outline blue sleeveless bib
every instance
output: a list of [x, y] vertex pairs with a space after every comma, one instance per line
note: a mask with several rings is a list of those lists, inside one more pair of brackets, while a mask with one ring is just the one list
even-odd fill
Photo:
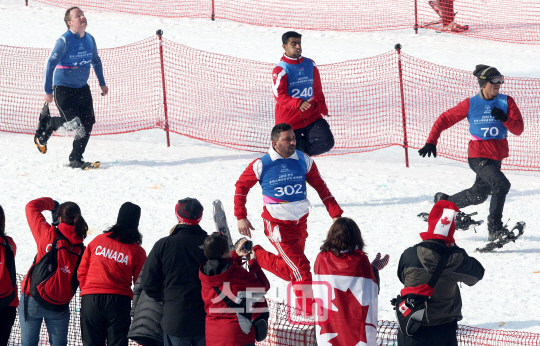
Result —
[[265, 155], [261, 159], [263, 166], [259, 182], [262, 188], [264, 204], [295, 202], [306, 199], [306, 181], [307, 167], [303, 153], [297, 150], [298, 160], [292, 159], [280, 159], [273, 161], [269, 154]]
[[287, 75], [288, 88], [287, 92], [291, 97], [306, 100], [310, 99], [313, 95], [313, 84], [314, 64], [310, 59], [304, 58], [301, 64], [291, 64], [281, 61], [277, 64], [286, 71]]
[[494, 100], [484, 100], [478, 94], [470, 98], [469, 111], [467, 117], [470, 127], [469, 129], [472, 136], [472, 140], [477, 140], [500, 139], [506, 138], [508, 134], [508, 130], [502, 122], [493, 118], [491, 114], [493, 107], [497, 107], [507, 114], [508, 112], [507, 95], [499, 94]]

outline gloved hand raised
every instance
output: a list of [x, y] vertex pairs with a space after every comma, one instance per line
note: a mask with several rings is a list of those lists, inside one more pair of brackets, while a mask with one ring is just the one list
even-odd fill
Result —
[[389, 256], [388, 254], [384, 256], [385, 257], [381, 259], [381, 253], [377, 253], [376, 257], [375, 258], [371, 263], [371, 266], [380, 271], [381, 270], [388, 264], [389, 260]]
[[59, 201], [58, 203], [55, 199], [54, 202], [55, 204], [53, 210], [51, 210], [52, 218], [52, 225], [54, 226], [58, 226], [60, 222], [59, 221], [57, 216], [57, 212], [59, 205]]
[[493, 107], [491, 111], [491, 114], [493, 118], [502, 122], [506, 122], [509, 116], [500, 109], [496, 107]]
[[430, 143], [426, 143], [424, 147], [418, 151], [419, 155], [423, 157], [425, 157], [427, 153], [428, 157], [430, 157], [432, 153], [435, 158], [437, 156], [436, 151], [436, 145]]

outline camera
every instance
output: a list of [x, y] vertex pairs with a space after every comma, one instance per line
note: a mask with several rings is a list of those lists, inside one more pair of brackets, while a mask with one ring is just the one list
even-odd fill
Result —
[[249, 240], [242, 245], [241, 250], [243, 252], [251, 253], [253, 246], [253, 242]]

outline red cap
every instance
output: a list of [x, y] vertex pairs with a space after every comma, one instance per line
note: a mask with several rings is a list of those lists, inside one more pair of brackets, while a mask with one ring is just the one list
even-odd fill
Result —
[[420, 233], [421, 238], [424, 240], [433, 239], [437, 239], [445, 241], [447, 243], [455, 243], [454, 237], [455, 229], [456, 229], [455, 220], [457, 214], [460, 210], [454, 203], [444, 200], [439, 200], [433, 207], [428, 218], [428, 231]]

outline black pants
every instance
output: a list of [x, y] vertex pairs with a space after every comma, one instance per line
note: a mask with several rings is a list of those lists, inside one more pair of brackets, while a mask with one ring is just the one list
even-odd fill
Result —
[[311, 156], [319, 155], [329, 151], [334, 147], [334, 138], [328, 123], [325, 119], [321, 118], [315, 121], [306, 127], [295, 130], [294, 131], [297, 143], [297, 149]]
[[492, 160], [483, 158], [468, 158], [469, 166], [477, 175], [474, 183], [472, 187], [449, 197], [448, 200], [456, 204], [459, 208], [463, 208], [467, 206], [481, 204], [487, 199], [490, 194], [492, 195], [490, 204], [488, 220], [488, 229], [498, 228], [502, 226], [502, 214], [504, 207], [506, 196], [510, 189], [511, 185], [509, 181], [501, 171], [501, 161]]
[[63, 86], [54, 86], [54, 99], [61, 116], [51, 118], [52, 131], [56, 131], [60, 127], [65, 126], [67, 130], [75, 130], [76, 132], [72, 151], [69, 158], [70, 162], [74, 160], [79, 161], [81, 160], [89, 139], [95, 120], [92, 97], [89, 86], [87, 85], [81, 88], [71, 88]]
[[81, 328], [83, 344], [85, 346], [122, 346], [128, 346], [128, 341], [127, 336], [131, 322], [130, 312], [131, 308], [131, 299], [129, 296], [112, 294], [92, 294], [82, 296], [81, 303]]
[[16, 307], [10, 307], [6, 307], [0, 308], [0, 346], [6, 346], [10, 337], [12, 327], [14, 323], [16, 315]]
[[424, 327], [420, 327], [416, 333], [412, 336], [406, 336], [398, 329], [398, 346], [458, 346], [457, 337], [457, 320], [452, 322], [436, 326]]

